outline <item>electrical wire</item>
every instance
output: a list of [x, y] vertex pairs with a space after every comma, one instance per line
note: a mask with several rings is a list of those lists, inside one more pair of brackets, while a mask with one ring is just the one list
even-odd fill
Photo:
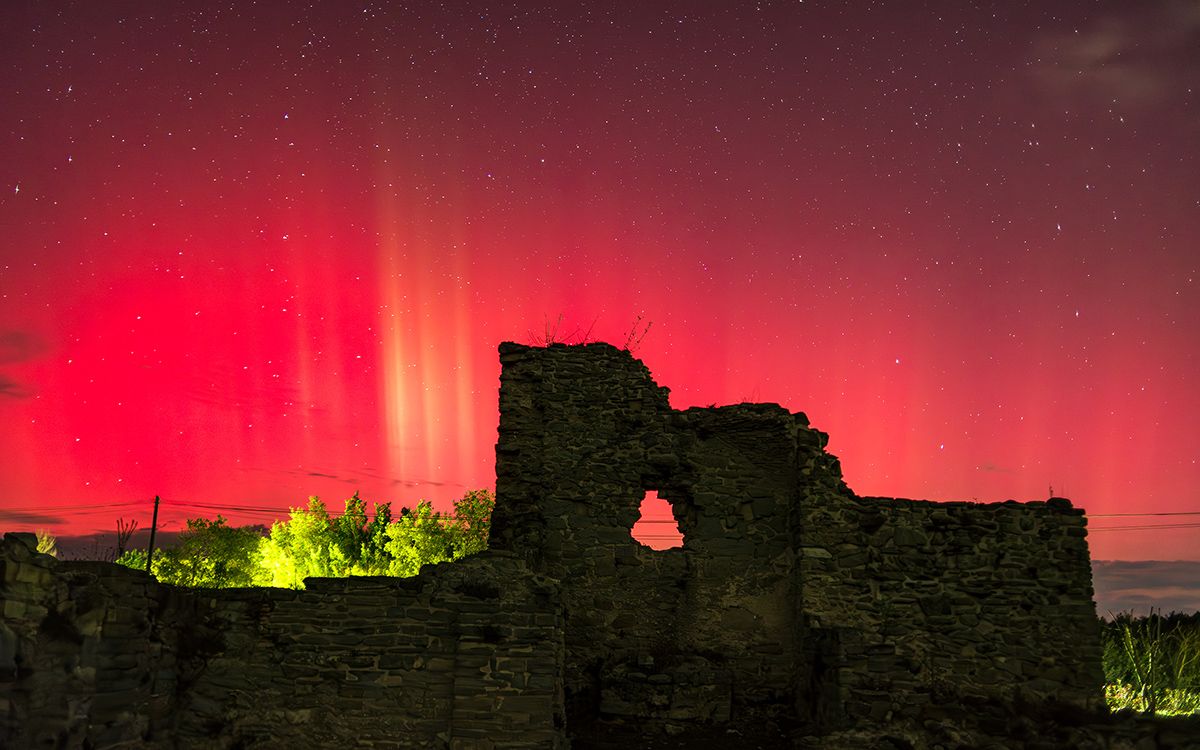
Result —
[[[149, 514], [153, 506], [152, 499], [85, 505], [57, 506], [20, 506], [0, 508], [0, 518], [12, 515], [57, 513], [61, 514], [68, 513], [75, 516], [110, 514], [114, 511], [142, 511]], [[272, 520], [279, 519], [286, 514], [280, 506], [274, 505], [247, 503], [234, 503], [226, 504], [165, 498], [160, 500], [161, 511], [214, 511]], [[1179, 522], [1181, 523], [1140, 524], [1088, 527], [1091, 532], [1121, 532], [1200, 528], [1200, 522]], [[1185, 517], [1200, 516], [1200, 511], [1157, 511], [1153, 512], [1141, 512], [1086, 514], [1088, 519], [1117, 518]], [[673, 519], [639, 519], [634, 525], [678, 525]], [[305, 507], [288, 507], [287, 516], [317, 512]], [[454, 518], [453, 513], [433, 513], [434, 518], [445, 519]], [[657, 534], [645, 535], [652, 539], [675, 539], [673, 535], [661, 536]], [[343, 514], [326, 512], [330, 519], [340, 518]]]
[[1156, 512], [1134, 513], [1091, 514], [1087, 514], [1089, 518], [1126, 517], [1174, 516], [1200, 516], [1200, 511], [1178, 511], [1174, 512]]
[[1139, 531], [1169, 529], [1179, 529], [1200, 528], [1200, 523], [1187, 523], [1185, 524], [1168, 524], [1150, 525], [1128, 526], [1098, 527], [1090, 527], [1089, 532], [1114, 531]]

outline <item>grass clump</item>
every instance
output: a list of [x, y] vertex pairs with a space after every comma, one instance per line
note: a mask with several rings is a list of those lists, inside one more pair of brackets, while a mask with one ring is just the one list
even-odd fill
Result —
[[1136, 617], [1128, 612], [1117, 615], [1102, 623], [1104, 653], [1103, 664], [1106, 677], [1106, 699], [1111, 710], [1131, 709], [1140, 712], [1163, 715], [1183, 715], [1200, 714], [1200, 613], [1188, 615], [1173, 613], [1165, 616], [1152, 611], [1148, 616]]

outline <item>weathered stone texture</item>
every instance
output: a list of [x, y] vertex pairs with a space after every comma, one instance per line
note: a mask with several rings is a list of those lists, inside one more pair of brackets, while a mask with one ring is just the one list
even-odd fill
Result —
[[1063, 500], [1017, 504], [934, 503], [843, 497], [805, 507], [799, 572], [809, 637], [823, 646], [823, 674], [810, 675], [815, 682], [830, 679], [838, 685], [835, 708], [848, 723], [902, 716], [941, 717], [941, 704], [969, 699], [1011, 703], [1015, 701], [1068, 703], [1087, 708], [1100, 706], [1099, 626], [1094, 609], [1082, 513]]
[[555, 583], [531, 574], [515, 557], [489, 553], [456, 564], [431, 567], [415, 578], [308, 579], [306, 589], [183, 589], [159, 584], [142, 573], [104, 563], [60, 563], [31, 551], [24, 542], [9, 534], [0, 545], [4, 577], [4, 664], [0, 665], [0, 747], [274, 748], [279, 747], [465, 748], [557, 747], [564, 744], [562, 695], [558, 677], [563, 659], [561, 612]]
[[[675, 411], [642, 363], [608, 345], [529, 347], [504, 343], [501, 352], [500, 435], [497, 451], [497, 506], [491, 545], [524, 556], [534, 568], [560, 580], [567, 624], [565, 681], [570, 718], [576, 725], [591, 720], [700, 720], [747, 727], [763, 718], [804, 720], [821, 732], [854, 725], [937, 720], [947, 702], [1037, 700], [1094, 708], [1100, 703], [1099, 630], [1095, 620], [1083, 514], [1066, 503], [940, 504], [855, 496], [843, 482], [838, 460], [824, 450], [828, 436], [810, 427], [806, 417], [768, 403]], [[682, 549], [657, 552], [638, 544], [629, 533], [646, 490], [668, 499], [685, 537]]]

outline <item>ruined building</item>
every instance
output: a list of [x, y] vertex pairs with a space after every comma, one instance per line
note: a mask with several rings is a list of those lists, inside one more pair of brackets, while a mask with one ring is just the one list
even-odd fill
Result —
[[[723, 737], [727, 747], [820, 747], [887, 737], [916, 746], [967, 725], [1002, 735], [1006, 718], [1035, 706], [1092, 711], [1101, 704], [1099, 628], [1094, 614], [1084, 516], [1063, 499], [1029, 503], [932, 503], [857, 496], [843, 483], [838, 463], [804, 416], [767, 403], [675, 411], [640, 360], [606, 344], [537, 348], [503, 343], [495, 515], [489, 552], [457, 563], [434, 566], [413, 578], [308, 579], [306, 590], [193, 590], [161, 585], [141, 573], [102, 563], [65, 563], [35, 554], [18, 534], [0, 544], [0, 745], [5, 747], [172, 748], [338, 747], [471, 749], [605, 747], [605, 738], [631, 749], [677, 740]], [[641, 502], [650, 489], [669, 501], [685, 540], [682, 548], [653, 551], [630, 537]]]

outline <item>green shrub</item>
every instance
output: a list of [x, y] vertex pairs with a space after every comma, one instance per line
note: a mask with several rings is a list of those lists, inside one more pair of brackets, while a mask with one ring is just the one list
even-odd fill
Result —
[[36, 530], [37, 552], [57, 557], [56, 537], [48, 531], [44, 530]]
[[1186, 615], [1176, 613], [1166, 616], [1152, 612], [1146, 617], [1135, 617], [1130, 613], [1122, 613], [1103, 625], [1104, 648], [1103, 663], [1107, 683], [1106, 698], [1111, 709], [1115, 710], [1127, 708], [1143, 712], [1175, 715], [1200, 712], [1200, 614]]
[[[151, 565], [151, 573], [162, 582], [182, 586], [216, 588], [253, 586], [259, 581], [260, 548], [264, 540], [260, 529], [253, 527], [230, 527], [220, 514], [215, 520], [200, 518], [187, 519], [185, 531], [181, 532], [176, 546], [155, 551]], [[115, 562], [132, 568], [145, 570], [146, 554], [139, 550], [131, 550], [122, 554]]]
[[[422, 500], [414, 510], [404, 509], [399, 519], [392, 520], [389, 504], [376, 504], [373, 518], [368, 520], [366, 506], [356, 493], [346, 501], [344, 514], [332, 518], [320, 498], [310, 497], [308, 507], [292, 508], [287, 521], [275, 521], [266, 537], [258, 527], [233, 528], [220, 515], [215, 522], [200, 518], [189, 519], [175, 547], [155, 551], [151, 573], [165, 583], [198, 587], [268, 586], [302, 588], [304, 578], [361, 575], [389, 575], [401, 577], [416, 575], [424, 565], [459, 559], [486, 549], [495, 499], [489, 490], [474, 490], [455, 501], [455, 514], [446, 516], [435, 513], [430, 503]], [[117, 563], [145, 571], [146, 552], [133, 549], [121, 555]]]

